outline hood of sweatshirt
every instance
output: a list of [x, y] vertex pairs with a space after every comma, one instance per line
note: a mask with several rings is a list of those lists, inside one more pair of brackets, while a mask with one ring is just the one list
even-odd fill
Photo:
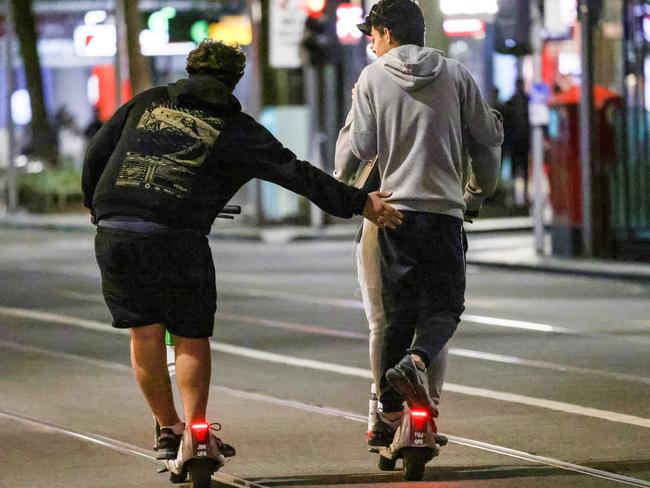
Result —
[[224, 112], [237, 112], [241, 110], [241, 104], [233, 94], [231, 89], [214, 77], [207, 75], [191, 75], [186, 79], [182, 79], [168, 85], [168, 90], [172, 103], [181, 103], [185, 105], [210, 106], [210, 108]]
[[441, 71], [444, 62], [444, 58], [441, 51], [435, 49], [413, 45], [404, 45], [392, 49], [378, 60], [399, 86], [408, 91], [415, 91], [432, 82], [438, 75]]

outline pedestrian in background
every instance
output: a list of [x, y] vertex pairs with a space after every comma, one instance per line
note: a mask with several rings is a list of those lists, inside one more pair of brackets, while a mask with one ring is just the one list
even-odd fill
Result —
[[84, 130], [84, 135], [88, 143], [89, 143], [95, 135], [101, 128], [104, 122], [101, 120], [99, 107], [95, 106], [93, 108], [93, 117]]
[[[512, 163], [512, 178], [515, 183], [515, 202], [520, 205], [528, 205], [529, 171], [530, 135], [529, 110], [529, 98], [525, 90], [524, 79], [518, 78], [515, 84], [515, 94], [503, 105], [504, 145], [504, 151], [510, 156]], [[516, 180], [523, 181], [523, 188], [518, 189]]]

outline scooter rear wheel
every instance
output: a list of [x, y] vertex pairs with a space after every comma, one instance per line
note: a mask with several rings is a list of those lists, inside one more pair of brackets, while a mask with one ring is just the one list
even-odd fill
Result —
[[428, 459], [423, 448], [406, 448], [402, 450], [405, 478], [406, 481], [421, 481], [424, 475], [425, 466]]
[[187, 462], [185, 469], [189, 472], [192, 488], [211, 488], [211, 477], [214, 471], [214, 465], [213, 461], [206, 459], [195, 459]]
[[387, 458], [380, 454], [379, 456], [378, 467], [381, 471], [391, 471], [395, 470], [396, 464], [396, 459], [391, 458]]

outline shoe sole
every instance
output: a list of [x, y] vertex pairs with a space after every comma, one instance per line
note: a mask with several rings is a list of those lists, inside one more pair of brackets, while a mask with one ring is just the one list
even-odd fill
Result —
[[158, 450], [157, 453], [156, 459], [159, 460], [169, 460], [176, 459], [177, 455], [177, 450], [176, 452], [169, 450]]
[[419, 407], [427, 409], [433, 417], [437, 417], [438, 415], [437, 409], [434, 409], [431, 405], [431, 399], [423, 388], [418, 385], [416, 387], [413, 383], [410, 378], [395, 368], [391, 368], [386, 374], [386, 377], [390, 385], [402, 396], [406, 399], [409, 408]]
[[448, 438], [445, 436], [438, 434], [434, 434], [434, 438], [435, 442], [438, 446], [446, 446], [448, 443]]
[[367, 444], [369, 447], [390, 447], [390, 443], [381, 443], [374, 441], [369, 440], [368, 439]]

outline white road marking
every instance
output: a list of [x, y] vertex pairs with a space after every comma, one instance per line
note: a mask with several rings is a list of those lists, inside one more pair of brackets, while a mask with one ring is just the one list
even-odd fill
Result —
[[[363, 310], [363, 303], [358, 300], [328, 298], [289, 292], [275, 291], [251, 288], [243, 289], [225, 289], [223, 293], [231, 293], [239, 295], [267, 298], [280, 299], [288, 301], [313, 304], [339, 307], [357, 309]], [[227, 274], [224, 278], [227, 280]]]
[[456, 356], [515, 365], [548, 370], [598, 376], [616, 380], [628, 381], [650, 385], [650, 378], [641, 376], [600, 370], [573, 366], [544, 361], [530, 360], [513, 356], [504, 355], [460, 348], [449, 348], [449, 354]]
[[55, 293], [63, 297], [95, 303], [105, 303], [103, 296], [99, 294], [91, 293], [77, 292], [70, 290], [59, 290]]
[[[547, 370], [597, 376], [619, 381], [628, 381], [650, 385], [650, 378], [634, 375], [573, 366], [545, 361], [531, 360], [518, 357], [460, 348], [449, 348], [449, 354], [453, 356], [469, 358], [473, 359]], [[363, 333], [330, 328], [308, 324], [302, 324], [256, 317], [222, 313], [218, 312], [216, 318], [254, 325], [285, 329], [303, 333], [336, 337], [347, 338], [368, 341], [368, 333]], [[103, 303], [103, 299], [100, 295], [62, 290], [59, 294], [66, 297], [99, 303]]]
[[542, 332], [564, 334], [573, 334], [580, 335], [582, 332], [571, 330], [571, 329], [533, 322], [507, 319], [490, 317], [480, 315], [468, 314], [463, 314], [462, 321], [476, 323], [483, 325], [490, 325], [499, 327], [512, 328]]
[[[363, 309], [363, 304], [360, 300], [335, 299], [302, 294], [251, 288], [244, 289], [228, 289], [224, 291], [240, 295], [280, 299], [288, 301], [356, 309]], [[499, 327], [521, 329], [539, 332], [582, 335], [581, 331], [577, 331], [566, 328], [540, 323], [498, 318], [479, 315], [467, 314], [463, 314], [462, 321]]]
[[[650, 429], [650, 419], [562, 402], [451, 383], [445, 383], [444, 390], [456, 393], [552, 410], [560, 412], [642, 427]], [[211, 350], [224, 353], [278, 364], [282, 364], [355, 377], [371, 379], [371, 372], [367, 369], [308, 359], [265, 351], [214, 341], [210, 341]], [[52, 323], [64, 324], [95, 331], [124, 335], [128, 335], [128, 330], [111, 328], [108, 324], [51, 313], [0, 306], [0, 314]]]
[[351, 331], [329, 328], [308, 324], [293, 323], [289, 322], [243, 315], [217, 312], [216, 319], [220, 319], [243, 323], [275, 328], [280, 328], [304, 333], [329, 336], [334, 337], [368, 340], [368, 334]]
[[[554, 467], [638, 487], [650, 487], [650, 483], [644, 480], [592, 468], [547, 457], [535, 455], [522, 451], [457, 436], [445, 434], [452, 443]], [[152, 452], [120, 441], [96, 434], [78, 432], [41, 421], [0, 410], [0, 417], [16, 420], [29, 425], [67, 435], [123, 453], [147, 458], [157, 464], [163, 464], [154, 457]], [[311, 405], [296, 401], [278, 398], [258, 393], [247, 392], [226, 387], [212, 385], [211, 389], [236, 397], [319, 414], [343, 418], [362, 423], [367, 423], [367, 416], [332, 408]], [[121, 364], [87, 358], [83, 356], [52, 351], [0, 340], [0, 345], [17, 350], [58, 358], [63, 357], [126, 373], [130, 368]], [[247, 486], [253, 488], [265, 488], [265, 486], [219, 472], [212, 476], [233, 486]]]

